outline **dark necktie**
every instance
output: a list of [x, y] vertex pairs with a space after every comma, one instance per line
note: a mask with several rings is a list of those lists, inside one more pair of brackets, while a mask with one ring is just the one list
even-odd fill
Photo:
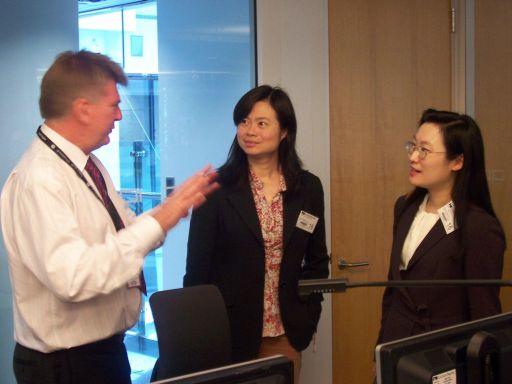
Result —
[[[102, 174], [96, 165], [89, 156], [85, 169], [91, 177], [99, 192], [105, 206], [114, 224], [117, 231], [122, 230], [125, 226], [115, 207], [108, 194], [106, 184]], [[140, 280], [141, 284], [139, 288], [145, 295], [147, 294], [145, 281], [144, 276], [141, 269]]]

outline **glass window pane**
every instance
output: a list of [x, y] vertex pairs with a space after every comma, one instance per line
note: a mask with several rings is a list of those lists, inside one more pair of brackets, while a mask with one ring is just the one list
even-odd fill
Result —
[[125, 52], [124, 59], [125, 71], [132, 73], [158, 73], [158, 51], [157, 28], [157, 8], [154, 3], [149, 5], [126, 9], [123, 13], [124, 25], [124, 36]]
[[[254, 53], [253, 1], [225, 0], [213, 2], [209, 0], [191, 0], [184, 2], [147, 2], [135, 6], [116, 1], [114, 6], [98, 10], [89, 2], [86, 11], [79, 13], [80, 48], [106, 54], [122, 65], [129, 79], [128, 87], [119, 87], [123, 117], [110, 136], [111, 143], [95, 152], [107, 167], [116, 186], [137, 214], [147, 211], [159, 203], [174, 186], [174, 180], [178, 183], [207, 162], [219, 167], [224, 160], [236, 132], [231, 119], [232, 110], [239, 97], [254, 85], [255, 70]], [[169, 233], [165, 245], [147, 256], [143, 266], [149, 295], [157, 290], [181, 287], [184, 270], [189, 223], [185, 220]], [[127, 333], [126, 343], [132, 368], [133, 383], [147, 383], [158, 352], [153, 321], [146, 297], [139, 323]]]
[[118, 10], [113, 11], [80, 15], [79, 20], [79, 45], [80, 49], [86, 49], [94, 52], [105, 53], [113, 60], [119, 63], [123, 62], [122, 35], [122, 12]]

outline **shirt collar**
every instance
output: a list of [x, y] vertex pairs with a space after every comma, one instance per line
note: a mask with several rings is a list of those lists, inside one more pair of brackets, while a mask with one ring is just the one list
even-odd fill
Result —
[[84, 153], [80, 148], [66, 139], [47, 125], [44, 122], [41, 127], [41, 131], [56, 145], [57, 145], [76, 166], [79, 170], [84, 170], [89, 156]]
[[429, 196], [428, 192], [424, 197], [423, 201], [422, 202], [418, 208], [418, 212], [426, 214], [430, 214], [439, 216], [441, 210], [445, 209], [445, 207], [448, 207], [453, 210], [454, 204], [452, 200], [444, 206], [437, 210], [437, 213], [431, 213], [426, 211], [426, 205], [428, 201], [429, 197]]

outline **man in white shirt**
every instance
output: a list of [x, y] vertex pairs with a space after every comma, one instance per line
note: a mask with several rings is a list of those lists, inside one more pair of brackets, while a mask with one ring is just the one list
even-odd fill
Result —
[[139, 315], [144, 281], [140, 278], [145, 255], [163, 242], [166, 232], [188, 214], [189, 209], [203, 203], [207, 195], [217, 188], [216, 173], [208, 166], [189, 178], [155, 209], [137, 218], [116, 192], [107, 171], [91, 152], [107, 143], [115, 122], [122, 119], [117, 84], [126, 85], [127, 79], [121, 68], [106, 56], [85, 51], [61, 53], [44, 76], [41, 85], [40, 108], [44, 123], [38, 130], [36, 137], [6, 181], [1, 196], [1, 224], [9, 261], [9, 269], [13, 293], [14, 331], [16, 343], [13, 362], [16, 379], [21, 383], [130, 383], [130, 368], [123, 342], [124, 332], [135, 324]]

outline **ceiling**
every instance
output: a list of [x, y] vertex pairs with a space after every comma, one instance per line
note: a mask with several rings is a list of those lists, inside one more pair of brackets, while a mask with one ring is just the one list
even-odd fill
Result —
[[78, 0], [79, 13], [87, 12], [106, 9], [110, 8], [117, 7], [124, 5], [130, 5], [148, 3], [153, 1], [151, 0]]

